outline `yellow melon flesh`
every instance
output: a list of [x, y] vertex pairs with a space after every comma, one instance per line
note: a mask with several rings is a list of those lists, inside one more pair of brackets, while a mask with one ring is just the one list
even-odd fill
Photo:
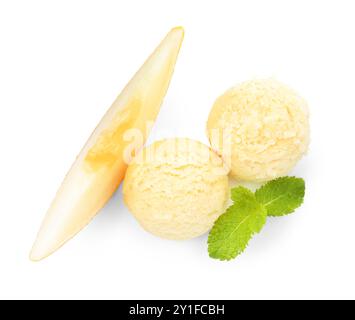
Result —
[[65, 178], [54, 199], [45, 217], [30, 254], [30, 260], [37, 261], [43, 259], [55, 251], [84, 227], [108, 201], [123, 179], [127, 166], [125, 153], [132, 143], [124, 134], [130, 129], [139, 130], [141, 137], [136, 143], [135, 148], [142, 146], [148, 136], [150, 124], [157, 118], [160, 107], [169, 85], [184, 34], [182, 27], [178, 27], [171, 30], [119, 95], [105, 115], [85, 145]]

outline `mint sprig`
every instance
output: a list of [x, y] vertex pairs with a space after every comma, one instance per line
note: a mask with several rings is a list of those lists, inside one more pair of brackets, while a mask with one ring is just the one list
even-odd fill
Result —
[[248, 189], [240, 186], [231, 189], [231, 197], [233, 204], [216, 221], [210, 232], [208, 239], [208, 251], [211, 258], [222, 260], [231, 260], [240, 254], [244, 251], [253, 235], [260, 232], [265, 224], [267, 216], [282, 216], [292, 212], [303, 203], [305, 191], [305, 184], [303, 179], [294, 177], [283, 177], [268, 182], [254, 193]]
[[267, 183], [256, 191], [255, 194], [256, 198], [260, 203], [264, 205], [268, 213], [268, 216], [281, 216], [292, 213], [295, 209], [299, 207], [303, 202], [305, 191], [305, 183], [303, 179], [294, 177], [282, 177], [271, 181]]
[[245, 250], [246, 247], [253, 234], [260, 232], [266, 221], [267, 213], [265, 208], [257, 202], [254, 193], [247, 189], [242, 187], [233, 189], [232, 194], [234, 204], [228, 208], [226, 212], [218, 218], [209, 235], [208, 242], [208, 248], [210, 257], [222, 260], [229, 260], [234, 258]]

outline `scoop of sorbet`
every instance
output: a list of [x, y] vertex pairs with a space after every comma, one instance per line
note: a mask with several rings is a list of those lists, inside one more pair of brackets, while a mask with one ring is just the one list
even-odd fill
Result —
[[266, 80], [256, 80], [245, 82], [230, 89], [217, 99], [210, 113], [207, 124], [207, 133], [213, 149], [217, 151], [231, 167], [231, 175], [239, 180], [252, 181], [266, 181], [287, 174], [306, 152], [309, 144], [309, 116], [307, 103], [296, 93], [291, 89], [275, 80], [268, 79]]
[[134, 159], [128, 168], [124, 182], [123, 189], [124, 200], [129, 209], [144, 229], [153, 234], [168, 239], [190, 239], [201, 235], [209, 230], [218, 216], [224, 212], [229, 196], [228, 173], [220, 157], [207, 146], [194, 140], [177, 138], [156, 142], [146, 148], [138, 155]]

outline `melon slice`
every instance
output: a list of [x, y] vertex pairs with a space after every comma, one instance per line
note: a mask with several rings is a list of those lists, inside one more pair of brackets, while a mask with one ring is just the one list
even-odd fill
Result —
[[127, 166], [127, 150], [132, 149], [132, 140], [128, 138], [135, 136], [134, 149], [142, 147], [147, 137], [151, 124], [157, 117], [160, 107], [169, 85], [184, 34], [183, 28], [179, 27], [171, 30], [119, 95], [105, 115], [87, 142], [69, 171], [57, 193], [44, 219], [30, 254], [30, 260], [38, 261], [46, 257], [55, 251], [82, 229], [108, 201], [123, 179]]

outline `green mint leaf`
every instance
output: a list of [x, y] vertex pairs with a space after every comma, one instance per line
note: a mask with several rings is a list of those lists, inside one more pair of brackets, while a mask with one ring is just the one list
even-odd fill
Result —
[[264, 225], [265, 224], [267, 215], [266, 210], [256, 199], [254, 194], [248, 189], [241, 187], [232, 189], [232, 199], [234, 200], [234, 204], [227, 209], [225, 213], [220, 216], [216, 221], [208, 237], [208, 251], [211, 258], [222, 260], [231, 260], [244, 251], [249, 241], [255, 233], [259, 233]]
[[291, 213], [303, 203], [304, 196], [305, 192], [305, 183], [303, 179], [294, 177], [282, 177], [271, 181], [267, 183], [256, 191], [255, 194], [257, 201], [264, 205], [267, 211], [268, 216], [282, 216]]
[[231, 189], [231, 199], [232, 199], [234, 203], [238, 203], [240, 200], [244, 200], [249, 199], [249, 201], [251, 201], [255, 200], [255, 196], [253, 192], [246, 188], [241, 186], [239, 186]]

